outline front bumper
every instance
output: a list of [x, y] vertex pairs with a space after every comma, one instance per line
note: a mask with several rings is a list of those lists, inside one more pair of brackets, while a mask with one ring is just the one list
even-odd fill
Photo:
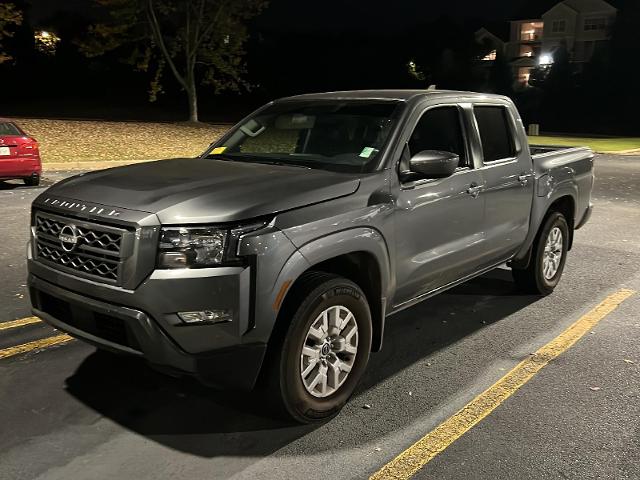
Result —
[[[203, 383], [241, 389], [251, 389], [257, 379], [266, 349], [266, 342], [243, 343], [243, 335], [252, 327], [251, 310], [251, 268], [204, 269], [200, 271], [156, 271], [134, 291], [87, 281], [55, 270], [29, 259], [29, 287], [34, 314], [56, 328], [102, 348], [143, 357], [155, 366], [175, 374], [195, 375]], [[175, 312], [199, 310], [211, 308], [224, 308], [234, 311], [233, 320], [229, 323], [209, 325], [183, 325]]]

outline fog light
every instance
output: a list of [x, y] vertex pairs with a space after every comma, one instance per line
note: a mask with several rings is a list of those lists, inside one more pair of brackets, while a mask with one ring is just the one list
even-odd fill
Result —
[[207, 323], [209, 324], [214, 323], [232, 322], [232, 312], [228, 310], [206, 310], [204, 311], [182, 312], [178, 312], [178, 316], [183, 322], [188, 324]]

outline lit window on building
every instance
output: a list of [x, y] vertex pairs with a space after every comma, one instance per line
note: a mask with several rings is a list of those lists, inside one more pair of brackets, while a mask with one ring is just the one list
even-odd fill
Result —
[[520, 56], [523, 57], [533, 57], [535, 54], [534, 48], [532, 46], [528, 45], [522, 45], [520, 48]]
[[36, 31], [34, 35], [35, 43], [36, 48], [41, 52], [47, 54], [55, 54], [56, 50], [61, 39], [55, 33], [47, 31]]
[[497, 56], [497, 50], [494, 49], [482, 58], [481, 60], [486, 61], [492, 61], [496, 60]]
[[529, 67], [521, 67], [518, 71], [518, 83], [524, 86], [528, 85], [529, 80], [531, 75], [531, 68]]
[[526, 22], [521, 24], [520, 37], [521, 41], [540, 41], [542, 37], [542, 33], [544, 25], [544, 22]]

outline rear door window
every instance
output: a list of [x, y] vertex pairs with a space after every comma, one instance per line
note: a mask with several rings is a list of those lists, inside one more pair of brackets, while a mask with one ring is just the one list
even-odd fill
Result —
[[499, 106], [476, 106], [474, 111], [478, 126], [483, 150], [484, 162], [491, 162], [511, 158], [515, 156], [515, 147], [506, 108]]

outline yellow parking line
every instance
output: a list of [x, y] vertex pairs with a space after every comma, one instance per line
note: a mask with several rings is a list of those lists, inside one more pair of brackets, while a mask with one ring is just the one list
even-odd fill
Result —
[[42, 321], [36, 317], [27, 317], [25, 318], [19, 319], [11, 321], [4, 322], [0, 322], [0, 330], [2, 330], [14, 328], [27, 325], [37, 323]]
[[636, 292], [624, 289], [609, 296], [592, 310], [583, 316], [558, 336], [519, 364], [499, 380], [457, 412], [400, 454], [370, 477], [371, 480], [388, 479], [408, 479], [435, 457], [494, 410], [528, 381], [551, 361], [568, 349], [600, 321], [613, 311], [626, 299]]
[[0, 359], [3, 359], [36, 350], [47, 348], [56, 345], [63, 344], [73, 339], [73, 337], [65, 334], [59, 335], [42, 339], [11, 347], [0, 350]]

